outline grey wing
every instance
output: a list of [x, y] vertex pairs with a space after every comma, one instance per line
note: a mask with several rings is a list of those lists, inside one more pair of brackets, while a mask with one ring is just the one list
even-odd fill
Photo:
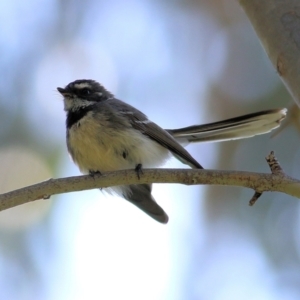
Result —
[[198, 142], [221, 141], [231, 140], [251, 137], [257, 135], [266, 133], [280, 126], [281, 121], [285, 118], [287, 111], [284, 107], [284, 109], [273, 109], [245, 115], [217, 122], [202, 125], [198, 125], [172, 130], [167, 130], [177, 141], [183, 144], [186, 144], [190, 142]]
[[133, 128], [140, 131], [147, 136], [158, 143], [166, 148], [177, 158], [184, 163], [194, 168], [202, 169], [203, 168], [183, 147], [175, 140], [173, 136], [163, 129], [156, 124], [150, 121], [143, 113], [131, 106], [117, 99], [109, 100], [113, 106], [118, 108], [118, 110], [122, 115], [127, 117], [129, 121]]

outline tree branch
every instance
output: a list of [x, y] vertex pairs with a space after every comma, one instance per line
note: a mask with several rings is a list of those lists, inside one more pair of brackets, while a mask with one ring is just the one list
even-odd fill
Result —
[[244, 10], [253, 26], [262, 44], [274, 67], [277, 71], [286, 86], [292, 95], [296, 103], [300, 106], [300, 62], [299, 58], [300, 54], [300, 37], [299, 33], [300, 27], [300, 6], [298, 0], [286, 0], [282, 1], [266, 0], [238, 0]]
[[40, 199], [49, 199], [51, 195], [114, 186], [119, 185], [152, 183], [179, 183], [187, 185], [197, 185], [201, 184], [214, 185], [222, 185], [244, 187], [252, 189], [256, 192], [248, 204], [253, 205], [263, 192], [267, 191], [280, 192], [299, 198], [300, 198], [300, 181], [287, 176], [283, 171], [274, 155], [272, 151], [266, 159], [271, 169], [272, 174], [235, 171], [229, 171], [189, 169], [144, 169], [142, 174], [138, 180], [136, 170], [124, 170], [102, 174], [87, 175], [56, 179], [52, 179], [16, 190], [6, 193], [0, 195], [0, 211], [26, 203]]

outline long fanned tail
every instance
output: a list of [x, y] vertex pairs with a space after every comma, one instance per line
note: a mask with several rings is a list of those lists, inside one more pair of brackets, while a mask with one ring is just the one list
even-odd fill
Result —
[[191, 126], [183, 128], [171, 130], [167, 130], [177, 141], [183, 144], [187, 144], [193, 142], [199, 142], [222, 141], [239, 139], [251, 137], [257, 135], [266, 133], [280, 126], [281, 121], [285, 118], [288, 109], [282, 108], [284, 109], [278, 109], [268, 110], [241, 116], [217, 122], [207, 124]]

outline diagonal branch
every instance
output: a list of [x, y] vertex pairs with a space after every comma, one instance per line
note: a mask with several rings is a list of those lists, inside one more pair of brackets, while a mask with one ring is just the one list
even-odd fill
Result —
[[40, 199], [48, 199], [52, 195], [112, 186], [132, 184], [155, 183], [178, 183], [188, 185], [198, 185], [202, 184], [209, 185], [222, 185], [242, 187], [253, 189], [255, 193], [253, 197], [250, 201], [250, 205], [254, 203], [262, 193], [268, 191], [277, 192], [281, 192], [295, 197], [300, 198], [300, 181], [286, 175], [283, 171], [274, 155], [272, 151], [267, 158], [268, 163], [272, 171], [272, 174], [236, 171], [229, 171], [193, 169], [144, 169], [140, 179], [137, 178], [135, 170], [124, 170], [102, 174], [98, 174], [55, 179], [52, 179], [16, 190], [6, 193], [0, 195], [0, 211], [26, 203]]
[[299, 58], [300, 50], [300, 41], [299, 37], [300, 21], [300, 6], [298, 0], [286, 0], [282, 1], [266, 0], [238, 0], [248, 17], [259, 38], [261, 43], [278, 74], [293, 97], [295, 102], [300, 106], [300, 87], [299, 83], [300, 77], [300, 62]]

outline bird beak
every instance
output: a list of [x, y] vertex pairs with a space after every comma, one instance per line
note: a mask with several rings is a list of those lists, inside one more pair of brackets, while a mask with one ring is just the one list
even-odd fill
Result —
[[58, 87], [57, 88], [58, 92], [64, 96], [69, 96], [70, 94], [67, 90], [67, 89], [62, 88]]

